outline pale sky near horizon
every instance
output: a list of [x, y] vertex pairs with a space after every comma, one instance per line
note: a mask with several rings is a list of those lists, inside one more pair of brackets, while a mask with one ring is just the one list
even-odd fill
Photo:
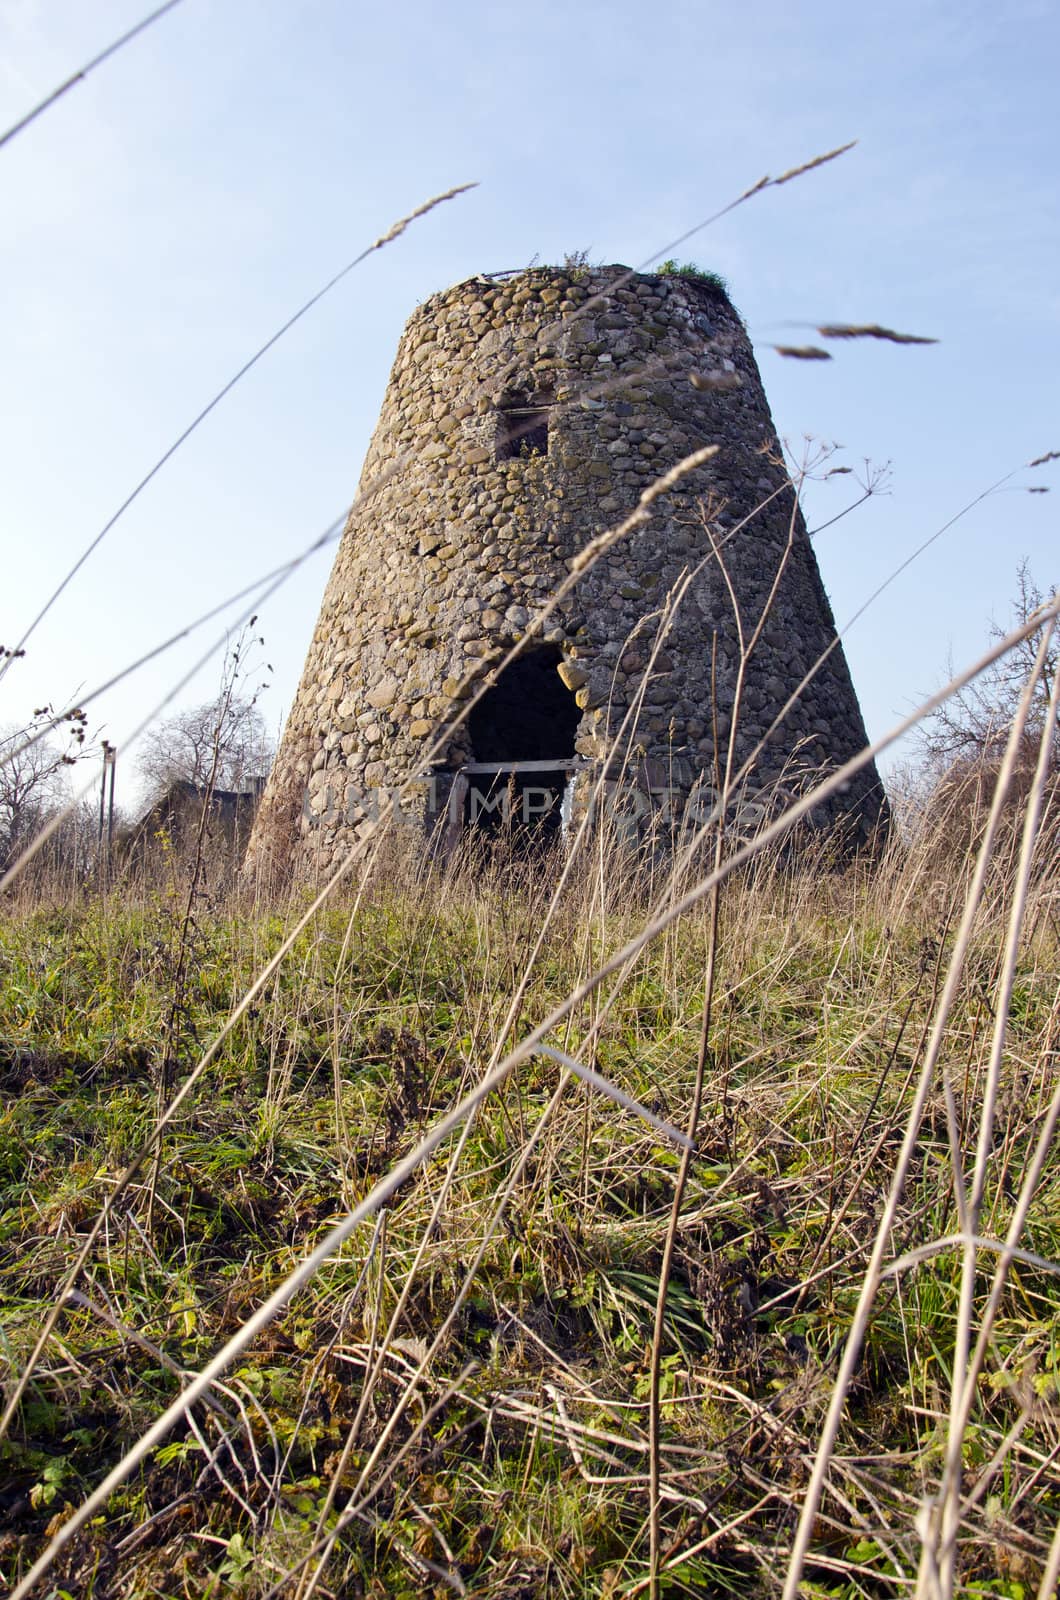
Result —
[[[78, 698], [216, 600], [305, 547], [351, 500], [401, 330], [418, 301], [459, 279], [587, 249], [594, 260], [637, 266], [755, 182], [851, 139], [860, 141], [842, 160], [750, 201], [677, 252], [724, 273], [753, 338], [776, 425], [798, 456], [804, 436], [842, 443], [842, 464], [891, 463], [890, 489], [814, 540], [840, 626], [918, 545], [999, 478], [1015, 474], [932, 545], [851, 628], [845, 647], [872, 738], [984, 647], [991, 618], [1005, 623], [1023, 557], [1042, 587], [1060, 582], [1060, 463], [1029, 473], [1021, 465], [1060, 445], [1060, 223], [1055, 65], [1060, 38], [1057, 6], [1036, 0], [896, 5], [655, 3], [401, 4], [379, 7], [335, 0], [185, 0], [0, 150], [2, 418], [0, 430], [0, 643], [11, 646], [81, 550], [200, 408], [302, 301], [399, 217], [438, 191], [476, 179], [481, 186], [429, 215], [355, 271], [268, 354], [169, 463], [102, 544], [0, 684], [0, 725], [22, 721], [35, 705]], [[151, 8], [149, 0], [0, 0], [0, 132]], [[329, 548], [263, 606], [259, 620], [274, 681], [262, 705], [275, 725], [292, 701], [334, 551]], [[90, 727], [119, 745], [123, 797], [135, 797], [129, 736], [220, 631], [217, 624], [89, 706]], [[940, 339], [938, 346], [835, 345], [833, 362], [786, 363], [770, 344], [807, 342], [819, 321], [877, 322]], [[808, 524], [824, 523], [855, 493], [851, 476], [807, 489]], [[221, 670], [216, 656], [172, 704], [209, 700]]]

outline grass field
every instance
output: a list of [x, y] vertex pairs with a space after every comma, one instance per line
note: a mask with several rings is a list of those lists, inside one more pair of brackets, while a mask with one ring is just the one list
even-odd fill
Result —
[[[687, 853], [624, 852], [602, 832], [578, 834], [565, 855], [457, 852], [446, 863], [377, 836], [368, 863], [352, 854], [328, 886], [250, 887], [214, 862], [206, 807], [186, 849], [164, 838], [145, 883], [123, 879], [120, 856], [76, 842], [77, 883], [62, 883], [60, 807], [52, 806], [0, 851], [0, 1568], [13, 1600], [200, 1600], [472, 1594], [493, 1599], [700, 1596], [1051, 1600], [1060, 1577], [1060, 1181], [1053, 1145], [1060, 1112], [1060, 854], [1055, 637], [1060, 595], [1034, 601], [978, 667], [1000, 666], [1008, 714], [978, 744], [988, 758], [853, 861], [806, 837], [791, 850], [780, 818], [745, 842], [725, 819], [758, 752], [734, 770], [746, 673], [796, 535], [795, 493], [788, 542], [764, 610], [740, 636], [727, 751], [715, 732], [718, 808]], [[512, 659], [603, 553], [644, 525], [656, 500], [715, 452], [709, 443], [665, 471], [620, 523], [590, 535], [509, 654]], [[38, 622], [124, 511], [250, 368], [347, 273], [464, 185], [410, 211], [280, 326], [160, 457], [57, 588]], [[53, 768], [80, 760], [86, 712], [45, 707], [7, 737], [0, 773], [59, 729], [79, 747]], [[270, 593], [341, 527], [341, 523], [200, 619]], [[744, 189], [716, 217], [846, 154], [846, 144]], [[905, 721], [942, 707], [959, 723], [975, 700], [975, 668]], [[820, 325], [820, 338], [934, 342], [875, 323]], [[965, 513], [961, 510], [901, 561], [866, 606]], [[817, 346], [773, 346], [789, 359], [820, 360]], [[871, 757], [822, 778], [830, 795]], [[659, 610], [659, 643], [688, 576]], [[793, 701], [827, 662], [830, 645], [792, 692]], [[0, 648], [0, 677], [25, 651]], [[726, 567], [703, 506], [711, 557]], [[1014, 468], [964, 509], [1007, 487]]]
[[[1057, 1115], [1060, 929], [1054, 874], [1035, 867], [1011, 965], [1004, 932], [1019, 882], [1014, 840], [1005, 833], [962, 930], [975, 856], [922, 838], [838, 871], [757, 862], [705, 900], [571, 1006], [550, 1040], [678, 1130], [687, 1125], [703, 1025], [705, 972], [713, 965], [701, 1112], [679, 1212], [658, 1341], [652, 1335], [681, 1151], [676, 1142], [538, 1053], [523, 1061], [305, 1283], [58, 1553], [48, 1581], [57, 1595], [602, 1595], [778, 1592], [839, 1372], [845, 1394], [798, 1592], [823, 1597], [927, 1592], [923, 1550], [945, 1553], [947, 1505], [955, 1510], [949, 1592], [1022, 1598], [1042, 1584], [1060, 1506], [1060, 1323], [1056, 1296], [1060, 1187], [1054, 1161], [1026, 1191], [1034, 1151]], [[654, 890], [643, 870], [591, 855], [555, 896], [558, 863], [456, 862], [426, 878], [396, 858], [355, 899], [320, 912], [228, 1035], [150, 1154], [158, 1114], [305, 907], [299, 892], [272, 905], [201, 895], [188, 922], [183, 883], [9, 906], [0, 925], [2, 1355], [12, 1379], [25, 1370], [43, 1321], [67, 1293], [2, 1445], [0, 1562], [13, 1585], [96, 1485], [242, 1323], [455, 1102], [645, 926]], [[961, 1228], [1000, 1242], [1023, 1201], [1018, 1260], [979, 1248], [969, 1284]], [[869, 1271], [871, 1310], [848, 1379], [840, 1369]], [[996, 1058], [1000, 992], [1009, 1032]], [[75, 1280], [70, 1272], [106, 1211]], [[998, 1260], [1008, 1268], [988, 1311]]]

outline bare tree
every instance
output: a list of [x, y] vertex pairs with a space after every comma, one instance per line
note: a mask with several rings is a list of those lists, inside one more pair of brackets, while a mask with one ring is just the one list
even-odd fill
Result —
[[[936, 711], [923, 727], [922, 744], [929, 768], [938, 776], [975, 765], [989, 765], [1000, 759], [1024, 686], [1034, 671], [1041, 642], [1041, 629], [1032, 633]], [[1044, 668], [1035, 685], [1024, 738], [1028, 751], [1037, 751], [1049, 713], [1049, 697], [1052, 678], [1060, 667], [1060, 641], [1055, 633], [1046, 652]], [[1012, 606], [1012, 626], [1028, 622], [1043, 605], [1046, 597], [1034, 581], [1025, 560], [1018, 569], [1018, 591]], [[1053, 768], [1060, 766], [1060, 725], [1054, 721], [1051, 732]], [[1007, 630], [995, 624], [990, 629], [990, 638], [1000, 640]]]
[[[258, 619], [252, 617], [226, 652], [219, 693], [213, 700], [160, 721], [142, 740], [136, 765], [152, 799], [156, 799], [177, 782], [190, 783], [203, 790], [240, 792], [249, 788], [269, 771], [274, 755], [274, 745], [257, 702], [268, 681], [248, 687], [248, 676], [257, 670], [258, 651], [265, 641], [253, 632]], [[265, 662], [265, 670], [271, 675], [271, 665]]]
[[[1040, 673], [1037, 666], [1043, 635], [1039, 627], [936, 711], [920, 729], [921, 765], [900, 775], [895, 798], [902, 829], [911, 837], [921, 833], [932, 840], [932, 850], [964, 852], [982, 833], [1015, 714], [1028, 681], [1034, 679], [1029, 710], [1010, 783], [1005, 813], [1010, 824], [1009, 841], [1015, 849], [1024, 801], [1031, 788], [1044, 736], [1049, 746], [1047, 801], [1041, 827], [1042, 837], [1055, 842], [1060, 836], [1060, 727], [1050, 711], [1049, 698], [1054, 676], [1060, 668], [1060, 641], [1055, 634], [1049, 639]], [[1011, 608], [1015, 625], [1033, 621], [1045, 598], [1023, 562], [1018, 570], [1018, 591]], [[995, 625], [990, 628], [991, 639], [999, 640], [1007, 630]]]
[[274, 749], [263, 716], [253, 700], [223, 693], [217, 699], [167, 718], [145, 735], [136, 765], [151, 794], [157, 796], [179, 780], [219, 790], [239, 791], [249, 787], [252, 781], [268, 772]]
[[81, 757], [85, 736], [85, 714], [79, 709], [65, 715], [68, 736], [64, 744], [53, 737], [40, 737], [54, 715], [51, 706], [40, 707], [25, 726], [7, 726], [0, 731], [0, 872], [8, 869], [67, 800], [69, 795], [68, 770]]

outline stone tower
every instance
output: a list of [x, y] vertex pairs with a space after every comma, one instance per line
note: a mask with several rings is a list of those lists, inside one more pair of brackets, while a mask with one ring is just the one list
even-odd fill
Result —
[[[769, 610], [743, 674], [734, 744], [738, 764], [751, 756], [801, 679], [832, 646], [830, 655], [755, 757], [743, 801], [768, 807], [862, 748], [864, 726], [814, 556], [785, 470], [748, 337], [722, 287], [706, 277], [634, 274], [616, 266], [475, 278], [431, 298], [412, 315], [401, 339], [380, 417], [251, 843], [251, 856], [324, 871], [368, 836], [398, 783], [418, 780], [401, 814], [449, 833], [508, 813], [554, 828], [601, 773], [641, 829], [653, 816], [673, 819], [714, 792], [715, 748], [728, 748], [741, 656], [737, 603], [745, 643]], [[655, 502], [647, 524], [617, 540], [581, 578], [442, 747], [430, 755], [434, 739], [525, 630], [592, 538], [626, 518], [648, 486], [685, 456], [709, 443], [718, 453]], [[885, 801], [871, 766], [813, 819], [862, 838], [879, 822]], [[691, 579], [659, 642], [660, 610], [689, 574]]]

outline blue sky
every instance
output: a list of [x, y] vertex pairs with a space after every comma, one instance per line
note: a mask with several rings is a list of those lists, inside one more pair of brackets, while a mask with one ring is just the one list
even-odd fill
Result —
[[[678, 252], [724, 273], [753, 338], [778, 429], [798, 454], [804, 435], [842, 443], [847, 465], [891, 462], [890, 490], [815, 540], [825, 582], [841, 625], [910, 552], [990, 483], [1060, 443], [1060, 221], [1055, 67], [1060, 39], [1057, 7], [1034, 0], [851, 7], [837, 4], [588, 3], [363, 5], [354, 0], [185, 0], [0, 151], [2, 418], [0, 430], [0, 642], [11, 645], [69, 565], [198, 409], [307, 296], [397, 218], [437, 191], [475, 179], [481, 187], [429, 215], [354, 272], [229, 397], [117, 525], [0, 685], [0, 723], [86, 692], [187, 619], [308, 543], [352, 497], [403, 322], [421, 299], [460, 278], [588, 249], [593, 259], [638, 265], [755, 181], [855, 137], [859, 146], [833, 165], [747, 203]], [[1060, 580], [1055, 496], [1006, 491], [990, 497], [935, 543], [852, 628], [845, 647], [873, 737], [983, 646], [990, 617], [1004, 622], [1022, 557], [1043, 586]], [[1, 0], [0, 126], [7, 126], [150, 8], [145, 0]], [[299, 573], [260, 614], [274, 681], [263, 705], [275, 724], [291, 702], [331, 561], [328, 551]], [[131, 732], [197, 658], [206, 634], [91, 706], [89, 723], [125, 750]], [[804, 341], [817, 321], [875, 321], [940, 338], [937, 347], [836, 346], [832, 363], [785, 363], [769, 344]], [[851, 477], [807, 489], [810, 526], [841, 509]], [[210, 699], [219, 681], [216, 657], [174, 704]], [[132, 750], [119, 759], [126, 800], [135, 796]], [[1056, 466], [1010, 480], [1060, 486]]]

